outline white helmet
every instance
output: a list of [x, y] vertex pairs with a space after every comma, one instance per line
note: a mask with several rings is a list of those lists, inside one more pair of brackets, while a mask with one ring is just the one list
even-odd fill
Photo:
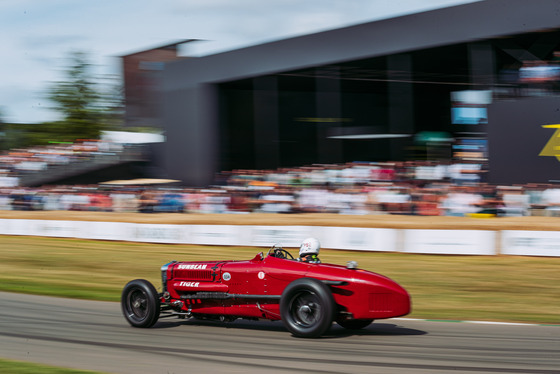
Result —
[[320, 244], [318, 240], [314, 238], [307, 238], [301, 243], [299, 252], [299, 256], [301, 257], [312, 254], [318, 255], [319, 253], [320, 248]]

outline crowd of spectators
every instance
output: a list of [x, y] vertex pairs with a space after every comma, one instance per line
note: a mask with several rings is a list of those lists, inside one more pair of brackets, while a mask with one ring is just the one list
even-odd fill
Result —
[[88, 186], [50, 186], [38, 188], [0, 188], [0, 210], [64, 210], [156, 213], [161, 212], [198, 213], [249, 213], [254, 212], [279, 213], [392, 214], [434, 216], [526, 216], [531, 215], [560, 216], [560, 186], [549, 184], [533, 184], [510, 186], [495, 186], [484, 182], [484, 168], [475, 163], [441, 163], [425, 161], [407, 161], [409, 162], [353, 163], [341, 165], [321, 165], [273, 170], [236, 170], [218, 174], [215, 185], [195, 189], [169, 185], [160, 187], [92, 185]]
[[115, 155], [123, 149], [122, 144], [101, 141], [97, 140], [85, 140], [81, 141], [51, 144], [49, 145], [7, 150], [0, 153], [0, 187], [15, 187], [19, 185], [20, 178], [26, 174], [48, 172], [49, 168], [56, 166], [65, 165], [81, 160], [87, 160], [102, 155]]

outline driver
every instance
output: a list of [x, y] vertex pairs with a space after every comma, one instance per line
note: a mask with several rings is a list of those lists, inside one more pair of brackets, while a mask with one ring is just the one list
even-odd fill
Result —
[[318, 257], [320, 249], [320, 244], [318, 240], [314, 238], [307, 238], [301, 243], [299, 252], [299, 256], [298, 261], [312, 263], [321, 263]]

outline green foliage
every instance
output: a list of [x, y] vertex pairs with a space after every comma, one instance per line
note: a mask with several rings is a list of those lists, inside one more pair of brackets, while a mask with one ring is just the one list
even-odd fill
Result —
[[73, 138], [69, 137], [65, 130], [64, 122], [61, 121], [57, 122], [51, 122], [36, 124], [4, 124], [0, 123], [0, 130], [4, 135], [1, 140], [0, 147], [1, 150], [24, 148], [35, 145], [46, 145], [53, 142], [71, 141], [78, 138]]
[[161, 129], [156, 127], [142, 126], [127, 126], [125, 130], [126, 131], [135, 132], [146, 133], [157, 134], [161, 134]]
[[0, 149], [4, 150], [11, 149], [22, 148], [33, 145], [47, 144], [51, 137], [50, 130], [46, 129], [47, 124], [18, 124], [0, 123], [0, 131], [3, 135], [0, 144]]
[[0, 359], [0, 372], [7, 374], [34, 374], [38, 373], [47, 374], [79, 374], [94, 373], [96, 372], [82, 370], [70, 369], [62, 368], [39, 364], [29, 363], [25, 362]]
[[96, 104], [99, 100], [100, 96], [96, 91], [95, 84], [89, 74], [90, 64], [87, 62], [85, 54], [81, 52], [74, 52], [71, 57], [71, 65], [66, 73], [67, 77], [66, 81], [57, 82], [51, 89], [49, 95], [49, 99], [57, 104], [55, 107], [65, 115], [67, 121], [86, 122], [93, 121], [98, 114]]
[[52, 109], [60, 113], [62, 119], [58, 121], [36, 124], [8, 124], [2, 122], [2, 115], [0, 111], [0, 130], [3, 134], [0, 145], [0, 149], [22, 148], [34, 145], [43, 145], [52, 142], [73, 141], [77, 139], [98, 139], [102, 130], [111, 130], [119, 128], [122, 123], [124, 106], [123, 102], [122, 87], [119, 80], [113, 76], [100, 77], [93, 74], [93, 66], [88, 60], [88, 55], [83, 52], [71, 52], [68, 59], [68, 65], [63, 72], [63, 79], [51, 84], [47, 91], [46, 97], [53, 103]]
[[92, 66], [88, 61], [88, 56], [83, 52], [72, 52], [70, 56], [70, 63], [65, 72], [65, 80], [54, 83], [50, 88], [48, 94], [48, 99], [54, 103], [54, 109], [60, 112], [64, 118], [60, 121], [48, 124], [47, 128], [52, 135], [56, 136], [56, 140], [95, 139], [99, 138], [100, 132], [108, 127], [110, 122], [114, 122], [115, 113], [120, 104], [118, 96], [114, 91], [108, 92], [101, 89], [99, 81], [91, 72]]

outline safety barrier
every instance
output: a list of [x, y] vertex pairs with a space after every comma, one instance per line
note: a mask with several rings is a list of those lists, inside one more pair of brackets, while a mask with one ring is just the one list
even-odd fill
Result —
[[487, 230], [428, 230], [311, 226], [269, 226], [247, 225], [195, 225], [149, 224], [118, 222], [10, 219], [0, 219], [0, 235], [19, 235], [70, 238], [158, 243], [269, 247], [277, 242], [286, 247], [298, 247], [302, 239], [311, 236], [319, 238], [323, 248], [350, 250], [459, 255], [494, 255], [498, 254], [511, 255], [560, 257], [560, 232], [555, 231]]

